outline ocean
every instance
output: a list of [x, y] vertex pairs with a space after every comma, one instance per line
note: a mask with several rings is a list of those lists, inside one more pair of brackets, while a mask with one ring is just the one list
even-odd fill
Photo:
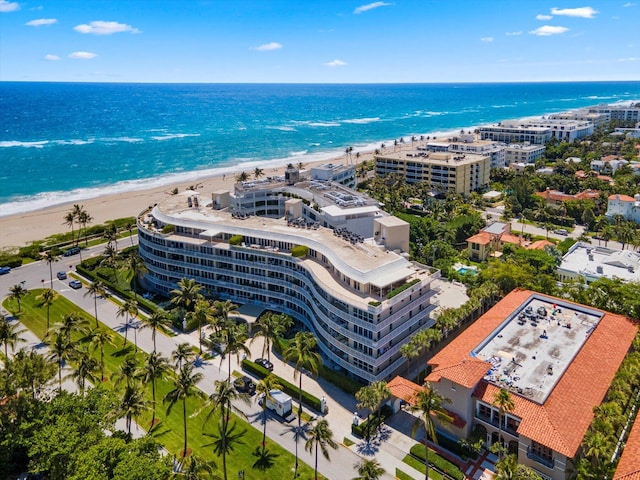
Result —
[[341, 85], [281, 84], [137, 84], [0, 82], [0, 217], [106, 194], [152, 187], [175, 182], [197, 182], [199, 177], [275, 166], [333, 158], [342, 155], [347, 147], [354, 146], [354, 152], [370, 150], [403, 137], [408, 140], [412, 135], [437, 136], [502, 120], [544, 115], [599, 103], [627, 102], [640, 99], [640, 82], [453, 84], [357, 84]]

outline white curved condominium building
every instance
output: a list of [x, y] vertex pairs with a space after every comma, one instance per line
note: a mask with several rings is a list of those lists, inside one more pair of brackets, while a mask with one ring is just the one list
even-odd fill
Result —
[[235, 196], [227, 191], [213, 192], [211, 201], [190, 190], [168, 198], [164, 202], [141, 214], [138, 219], [140, 254], [150, 272], [144, 277], [147, 288], [167, 295], [183, 277], [193, 278], [204, 287], [210, 296], [243, 304], [248, 303], [289, 314], [315, 334], [324, 359], [330, 367], [343, 370], [367, 382], [393, 377], [405, 364], [399, 349], [416, 332], [434, 324], [429, 314], [434, 310], [431, 282], [440, 274], [409, 260], [403, 254], [408, 248], [408, 224], [379, 210], [371, 199], [360, 197], [352, 191], [327, 183], [309, 181], [290, 186], [273, 181], [249, 182], [236, 186]]

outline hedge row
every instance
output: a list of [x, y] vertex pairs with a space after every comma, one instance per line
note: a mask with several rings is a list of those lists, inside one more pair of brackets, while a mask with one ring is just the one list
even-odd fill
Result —
[[[271, 372], [259, 365], [245, 358], [242, 362], [242, 368], [253, 374], [257, 377], [261, 379], [271, 374]], [[282, 388], [282, 391], [293, 398], [298, 399], [300, 391], [298, 387], [285, 380], [281, 377], [274, 375]], [[321, 412], [321, 404], [320, 399], [302, 390], [302, 403], [317, 412]]]
[[374, 431], [389, 417], [393, 414], [393, 408], [387, 405], [383, 405], [380, 411], [380, 416], [376, 413], [370, 415], [368, 420], [362, 422], [358, 425], [352, 424], [351, 428], [352, 434], [360, 438], [364, 438], [367, 437], [367, 429], [370, 432]]
[[[457, 480], [464, 480], [464, 473], [454, 464], [441, 456], [430, 448], [429, 459], [429, 463], [436, 469], [444, 473]], [[410, 448], [410, 454], [419, 459], [422, 463], [426, 463], [424, 444], [419, 443]]]
[[416, 284], [420, 282], [420, 279], [417, 279], [417, 278], [399, 287], [394, 289], [387, 294], [385, 298], [390, 299], [392, 298]]

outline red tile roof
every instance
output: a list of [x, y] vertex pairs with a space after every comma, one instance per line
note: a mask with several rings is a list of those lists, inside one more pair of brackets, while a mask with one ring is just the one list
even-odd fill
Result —
[[547, 246], [555, 246], [555, 244], [547, 240], [537, 240], [526, 247], [527, 249], [532, 250], [543, 250]]
[[635, 202], [635, 199], [632, 197], [627, 195], [617, 194], [613, 194], [608, 197], [608, 200], [618, 200], [626, 202]]
[[[592, 409], [601, 403], [613, 377], [626, 354], [637, 331], [637, 325], [624, 316], [604, 312], [603, 316], [596, 327], [543, 404], [538, 404], [515, 393], [512, 394], [515, 406], [514, 414], [522, 419], [517, 432], [570, 458], [574, 457], [593, 417]], [[522, 290], [514, 290], [482, 316], [428, 362], [433, 369], [427, 380], [436, 382], [443, 378], [463, 382], [467, 386], [475, 379], [477, 386], [473, 395], [490, 404], [499, 388], [485, 381], [479, 365], [485, 363], [471, 357], [470, 352], [486, 338], [508, 316], [535, 292]], [[552, 302], [557, 299], [541, 294]]]
[[489, 233], [485, 232], [481, 232], [477, 234], [470, 237], [466, 239], [467, 242], [480, 244], [484, 245], [485, 244], [489, 244], [491, 240], [491, 236]]
[[627, 440], [621, 457], [612, 480], [640, 480], [640, 416], [637, 417]]

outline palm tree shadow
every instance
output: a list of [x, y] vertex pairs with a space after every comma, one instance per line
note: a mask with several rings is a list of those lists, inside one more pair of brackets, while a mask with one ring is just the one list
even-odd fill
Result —
[[253, 456], [257, 457], [257, 459], [252, 466], [252, 467], [262, 471], [264, 471], [270, 468], [274, 465], [275, 461], [279, 456], [280, 454], [272, 453], [267, 449], [263, 449], [257, 446], [256, 449], [253, 453]]
[[149, 428], [147, 432], [147, 436], [155, 438], [158, 438], [170, 432], [172, 430], [169, 428], [165, 428], [162, 421], [158, 421], [156, 424]]
[[120, 349], [112, 353], [113, 358], [114, 357], [122, 357], [127, 355], [133, 351], [133, 347], [129, 344], [127, 344], [127, 345]]
[[369, 441], [365, 440], [357, 444], [356, 449], [357, 453], [367, 456], [374, 456], [380, 449], [381, 444], [389, 439], [391, 435], [392, 431], [388, 426], [383, 424], [372, 436]]
[[307, 439], [306, 433], [309, 429], [309, 425], [307, 423], [300, 425], [300, 429], [297, 425], [293, 425], [284, 430], [284, 432], [280, 434], [281, 436], [288, 433], [292, 433], [295, 441], [299, 439], [303, 440], [303, 441]]

